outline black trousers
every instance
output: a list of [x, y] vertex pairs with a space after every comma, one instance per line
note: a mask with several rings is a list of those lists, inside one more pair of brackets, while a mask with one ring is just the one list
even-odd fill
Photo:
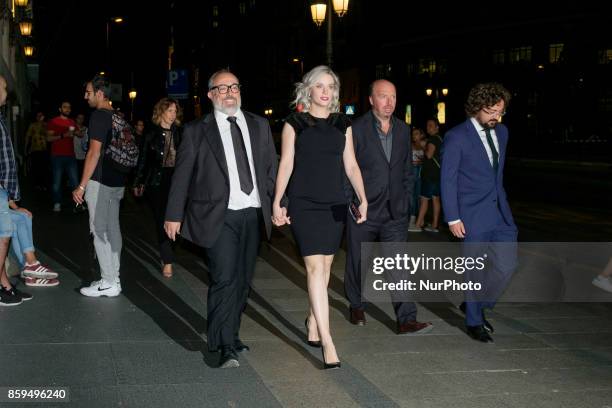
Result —
[[248, 208], [243, 210], [227, 210], [222, 230], [218, 239], [212, 247], [206, 249], [210, 278], [210, 282], [207, 305], [208, 309], [208, 327], [207, 331], [208, 345], [210, 351], [216, 351], [221, 345], [233, 345], [239, 334], [241, 316], [245, 308], [255, 267], [260, 241], [260, 231], [261, 209]]
[[155, 220], [157, 236], [161, 260], [163, 264], [172, 264], [174, 261], [174, 242], [169, 239], [164, 229], [165, 216], [171, 181], [174, 168], [163, 168], [159, 186], [151, 186], [146, 188], [146, 195], [149, 203], [153, 211]]
[[[365, 309], [365, 304], [362, 300], [362, 290], [361, 259], [361, 242], [407, 242], [408, 217], [393, 221], [387, 209], [377, 220], [368, 220], [364, 223], [358, 225], [352, 219], [348, 220], [347, 229], [347, 246], [348, 252], [344, 280], [346, 296], [352, 309]], [[417, 310], [415, 302], [396, 301], [391, 293], [392, 301], [398, 323], [416, 320]]]

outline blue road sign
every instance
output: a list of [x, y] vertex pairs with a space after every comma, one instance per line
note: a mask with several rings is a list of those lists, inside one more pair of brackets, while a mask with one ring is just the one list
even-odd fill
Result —
[[189, 95], [189, 84], [187, 70], [184, 69], [172, 70], [168, 72], [166, 87], [167, 85], [167, 92], [169, 97], [177, 99], [187, 99]]

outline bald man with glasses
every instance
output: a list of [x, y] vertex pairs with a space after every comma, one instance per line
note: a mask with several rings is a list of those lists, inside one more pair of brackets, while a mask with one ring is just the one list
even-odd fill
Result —
[[237, 77], [226, 69], [212, 74], [208, 84], [208, 96], [215, 110], [203, 118], [187, 124], [184, 129], [182, 142], [179, 148], [167, 206], [165, 228], [170, 239], [175, 240], [178, 235], [204, 248], [207, 254], [210, 283], [207, 303], [208, 323], [207, 336], [208, 346], [211, 351], [220, 351], [220, 368], [239, 367], [237, 352], [250, 350], [239, 338], [241, 316], [246, 304], [260, 242], [260, 231], [264, 231], [269, 239], [271, 232], [271, 203], [278, 163], [270, 127], [267, 119], [241, 110], [241, 86]]

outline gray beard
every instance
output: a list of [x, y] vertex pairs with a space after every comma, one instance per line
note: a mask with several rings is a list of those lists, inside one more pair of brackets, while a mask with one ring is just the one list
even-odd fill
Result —
[[213, 103], [214, 108], [215, 110], [223, 113], [229, 116], [231, 116], [235, 115], [237, 111], [241, 108], [241, 103], [237, 101], [237, 104], [233, 107], [229, 108], [225, 107], [221, 104]]

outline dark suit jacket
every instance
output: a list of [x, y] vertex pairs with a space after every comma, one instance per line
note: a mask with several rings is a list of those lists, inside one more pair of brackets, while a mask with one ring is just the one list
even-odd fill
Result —
[[[213, 113], [186, 125], [183, 132], [183, 139], [179, 148], [167, 206], [166, 221], [182, 222], [181, 231], [182, 237], [200, 246], [207, 248], [212, 246], [220, 235], [228, 205], [230, 189], [228, 168], [220, 133]], [[270, 127], [266, 119], [248, 112], [243, 111], [248, 126], [255, 171], [255, 175], [261, 201], [266, 233], [269, 239], [271, 232], [271, 207], [278, 162]]]
[[365, 191], [368, 201], [368, 219], [376, 221], [379, 217], [388, 200], [390, 204], [389, 209], [393, 219], [399, 219], [409, 215], [414, 185], [414, 178], [412, 168], [412, 160], [411, 141], [409, 127], [399, 119], [393, 117], [393, 137], [390, 163], [388, 162], [383, 150], [376, 128], [375, 119], [371, 110], [354, 121], [352, 125], [353, 139], [356, 157], [363, 177]]
[[492, 168], [485, 148], [476, 129], [469, 118], [463, 123], [449, 130], [445, 135], [441, 151], [442, 156], [441, 171], [441, 198], [446, 221], [461, 219], [466, 229], [466, 234], [476, 234], [493, 231], [500, 228], [504, 223], [509, 227], [516, 228], [507, 199], [505, 190], [503, 186], [503, 172], [508, 140], [508, 130], [504, 124], [498, 124], [495, 128], [499, 146], [499, 164], [497, 174]]

